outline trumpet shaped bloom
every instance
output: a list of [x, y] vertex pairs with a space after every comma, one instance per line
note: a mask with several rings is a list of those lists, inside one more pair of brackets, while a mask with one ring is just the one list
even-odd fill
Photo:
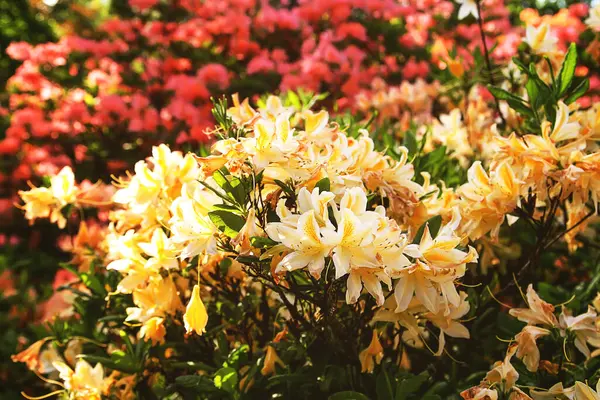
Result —
[[206, 331], [206, 327], [208, 320], [208, 314], [200, 296], [200, 289], [199, 285], [195, 285], [193, 289], [191, 297], [185, 311], [183, 319], [184, 320], [185, 328], [187, 333], [195, 332], [196, 334], [201, 335]]

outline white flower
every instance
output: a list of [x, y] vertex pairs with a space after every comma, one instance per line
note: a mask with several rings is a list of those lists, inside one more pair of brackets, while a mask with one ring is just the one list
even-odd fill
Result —
[[598, 5], [591, 9], [588, 17], [585, 21], [585, 22], [588, 26], [589, 27], [594, 30], [600, 30], [600, 5]]
[[479, 15], [476, 0], [456, 0], [457, 3], [461, 5], [458, 11], [458, 19], [461, 20], [466, 18], [470, 15], [472, 15], [476, 18], [479, 18]]
[[537, 28], [532, 25], [528, 25], [526, 29], [526, 36], [525, 41], [535, 53], [541, 54], [555, 52], [558, 39], [552, 34], [550, 26], [546, 23], [542, 23]]

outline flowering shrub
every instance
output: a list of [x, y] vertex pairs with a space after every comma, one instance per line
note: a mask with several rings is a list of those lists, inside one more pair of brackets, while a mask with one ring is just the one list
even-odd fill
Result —
[[[15, 216], [3, 262], [25, 259], [2, 273], [3, 294], [11, 308], [6, 324], [33, 322], [11, 356], [43, 379], [41, 384], [20, 384], [24, 397], [54, 394], [70, 399], [315, 397], [335, 399], [598, 399], [600, 337], [597, 228], [594, 224], [600, 192], [600, 166], [597, 85], [599, 11], [577, 3], [552, 15], [505, 6], [501, 1], [333, 1], [272, 4], [247, 1], [133, 1], [113, 7], [119, 18], [106, 20], [93, 39], [71, 35], [46, 45], [11, 44], [7, 53], [23, 63], [8, 83], [7, 130], [0, 147], [6, 156], [7, 205], [15, 201], [32, 227], [25, 228]], [[39, 305], [35, 315], [24, 315], [20, 297]], [[35, 275], [37, 268], [51, 274], [52, 288]], [[21, 258], [17, 242], [37, 250]]]

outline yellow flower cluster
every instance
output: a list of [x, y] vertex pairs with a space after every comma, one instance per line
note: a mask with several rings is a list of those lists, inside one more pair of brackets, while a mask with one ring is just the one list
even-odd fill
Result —
[[573, 333], [575, 347], [588, 359], [600, 354], [600, 349], [590, 352], [589, 345], [596, 348], [600, 348], [600, 332], [598, 328], [600, 320], [594, 308], [589, 307], [587, 312], [574, 318], [568, 308], [563, 308], [558, 320], [554, 314], [555, 307], [541, 299], [530, 284], [527, 291], [527, 301], [529, 308], [523, 309], [511, 309], [510, 314], [527, 324], [515, 338], [518, 348], [516, 355], [521, 358], [528, 370], [534, 372], [538, 370], [540, 359], [540, 353], [536, 343], [538, 338], [551, 334], [551, 329], [558, 329], [562, 338]]
[[[506, 219], [511, 225], [519, 216], [511, 214], [528, 199], [534, 199], [535, 210], [549, 209], [553, 201], [564, 203], [566, 213], [564, 217], [568, 233], [565, 237], [572, 251], [577, 247], [574, 236], [585, 228], [586, 215], [594, 211], [600, 195], [600, 153], [595, 142], [598, 134], [596, 110], [570, 112], [569, 107], [559, 101], [554, 124], [544, 120], [541, 135], [528, 134], [521, 137], [514, 133], [507, 137], [496, 133], [486, 139], [493, 150], [486, 162], [488, 166], [487, 171], [481, 161], [474, 161], [468, 171], [468, 181], [456, 189], [440, 188], [426, 181], [426, 190], [435, 194], [424, 200], [429, 215], [443, 214], [448, 215], [452, 207], [458, 207], [462, 220], [457, 231], [475, 241], [490, 232], [493, 239], [497, 239], [501, 225]], [[453, 131], [460, 131], [460, 124], [455, 120]], [[534, 218], [541, 216], [542, 212], [535, 211]]]
[[74, 174], [70, 167], [64, 167], [59, 173], [50, 179], [50, 187], [41, 187], [37, 188], [32, 186], [31, 190], [18, 192], [25, 204], [22, 207], [25, 212], [25, 217], [32, 222], [39, 218], [49, 218], [52, 223], [56, 223], [60, 228], [64, 228], [67, 221], [62, 212], [63, 207], [75, 202], [78, 194], [78, 188], [76, 187]]
[[[452, 336], [467, 337], [463, 327], [457, 331], [453, 321], [465, 315], [465, 296], [457, 292], [454, 281], [464, 275], [466, 263], [476, 261], [476, 251], [457, 249], [463, 239], [455, 234], [461, 218], [456, 209], [451, 221], [433, 238], [427, 226], [418, 243], [409, 244], [422, 220], [420, 199], [426, 189], [413, 181], [414, 170], [403, 147], [398, 161], [377, 151], [366, 131], [355, 138], [349, 137], [334, 123], [330, 123], [326, 112], [298, 111], [283, 105], [278, 97], [269, 97], [264, 107], [257, 110], [234, 97], [234, 105], [228, 113], [242, 134], [217, 141], [212, 147], [212, 154], [203, 158], [171, 151], [164, 145], [154, 148], [152, 157], [135, 165], [135, 175], [120, 182], [112, 201], [123, 206], [112, 213], [107, 242], [109, 268], [124, 274], [117, 291], [132, 294], [135, 307], [128, 309], [128, 320], [142, 323], [139, 336], [159, 343], [164, 340], [166, 317], [185, 311], [180, 298], [192, 295], [183, 318], [187, 332], [203, 333], [208, 322], [198, 283], [190, 294], [191, 278], [183, 278], [182, 270], [197, 256], [200, 269], [215, 257], [235, 258], [235, 254], [252, 254], [263, 259], [273, 257], [275, 275], [306, 268], [316, 279], [330, 266], [335, 269], [335, 278], [347, 277], [346, 301], [350, 304], [357, 302], [364, 286], [380, 306], [385, 302], [385, 290], [391, 290], [395, 280], [395, 313], [421, 314]], [[244, 226], [233, 234], [218, 228], [210, 213], [223, 207], [223, 180], [238, 184], [261, 174], [262, 184], [253, 188], [248, 201], [238, 213], [246, 220]], [[278, 243], [262, 254], [250, 244], [252, 237], [267, 237]], [[264, 210], [269, 207], [276, 213], [277, 221], [266, 220]], [[293, 198], [281, 190], [282, 181], [294, 188]], [[370, 199], [385, 199], [386, 208], [381, 205], [369, 207]], [[321, 190], [318, 184], [327, 180], [329, 190]], [[229, 250], [224, 250], [222, 243], [229, 243]]]
[[[564, 342], [562, 350], [570, 337], [574, 338], [574, 346], [585, 356], [587, 360], [600, 354], [600, 350], [590, 351], [589, 346], [600, 348], [600, 318], [594, 309], [599, 304], [595, 299], [594, 308], [589, 306], [587, 312], [575, 317], [565, 306], [557, 318], [555, 314], [555, 307], [541, 299], [530, 284], [525, 295], [528, 308], [511, 308], [509, 314], [527, 324], [515, 337], [514, 341], [509, 345], [505, 359], [501, 362], [496, 362], [480, 384], [462, 392], [461, 396], [465, 399], [499, 399], [502, 392], [508, 399], [519, 400], [539, 400], [561, 398], [567, 398], [577, 400], [600, 400], [600, 381], [595, 391], [583, 382], [576, 382], [572, 387], [564, 388], [562, 383], [558, 383], [547, 390], [535, 389], [530, 389], [530, 395], [525, 394], [517, 385], [519, 374], [510, 361], [513, 356], [519, 357], [529, 372], [536, 372], [541, 368], [553, 368], [550, 361], [540, 359], [540, 351], [536, 343], [539, 338], [551, 335], [555, 331]], [[553, 365], [556, 369], [560, 368], [557, 363]]]

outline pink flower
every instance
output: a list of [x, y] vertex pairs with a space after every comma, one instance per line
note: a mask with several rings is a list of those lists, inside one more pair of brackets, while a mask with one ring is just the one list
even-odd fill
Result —
[[364, 26], [358, 23], [351, 22], [349, 23], [344, 23], [339, 25], [336, 30], [336, 40], [340, 41], [345, 39], [349, 37], [349, 38], [353, 38], [361, 41], [365, 41], [368, 39], [366, 29]]
[[13, 42], [7, 47], [6, 52], [9, 56], [15, 60], [23, 61], [27, 59], [31, 56], [32, 47], [29, 43], [23, 42]]
[[154, 6], [158, 3], [158, 0], [127, 0], [129, 1], [129, 5], [133, 8], [135, 8], [141, 11], [148, 9]]
[[269, 58], [267, 54], [264, 53], [255, 57], [248, 63], [247, 70], [247, 74], [253, 74], [261, 72], [267, 72], [271, 71], [275, 69], [275, 63], [271, 60]]
[[429, 72], [429, 64], [424, 61], [417, 62], [413, 59], [410, 59], [405, 65], [402, 70], [403, 76], [407, 79], [411, 80], [418, 77], [425, 78]]
[[214, 85], [220, 89], [224, 89], [229, 86], [229, 75], [227, 70], [224, 66], [220, 64], [213, 63], [204, 66], [197, 72], [197, 76], [207, 85]]

